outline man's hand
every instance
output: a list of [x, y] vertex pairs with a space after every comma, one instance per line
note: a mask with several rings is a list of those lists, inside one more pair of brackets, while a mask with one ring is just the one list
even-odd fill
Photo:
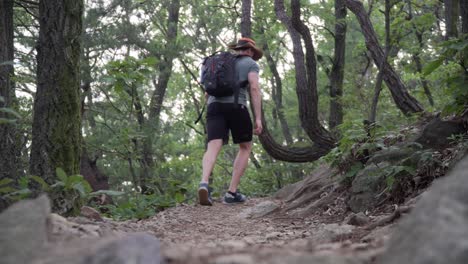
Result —
[[262, 123], [261, 119], [256, 119], [255, 123], [255, 127], [253, 133], [258, 136], [259, 135], [262, 133], [263, 129]]

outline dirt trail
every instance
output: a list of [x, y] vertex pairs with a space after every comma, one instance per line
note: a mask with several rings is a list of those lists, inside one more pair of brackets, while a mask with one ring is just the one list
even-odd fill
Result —
[[259, 218], [245, 218], [242, 212], [249, 208], [253, 208], [267, 199], [250, 199], [243, 205], [227, 205], [217, 202], [213, 206], [181, 205], [164, 211], [149, 219], [138, 221], [125, 222], [120, 224], [122, 228], [128, 231], [144, 231], [155, 235], [161, 240], [162, 252], [168, 263], [308, 263], [373, 263], [373, 259], [381, 252], [391, 230], [387, 227], [376, 229], [372, 234], [370, 230], [343, 224], [343, 217], [330, 217], [330, 212], [319, 212], [307, 218], [296, 217], [278, 212]]

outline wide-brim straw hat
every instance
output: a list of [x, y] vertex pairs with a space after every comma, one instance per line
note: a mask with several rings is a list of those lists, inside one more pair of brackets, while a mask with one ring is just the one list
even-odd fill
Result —
[[256, 47], [255, 41], [249, 38], [243, 37], [238, 40], [237, 43], [232, 44], [228, 45], [229, 48], [234, 50], [238, 50], [247, 48], [251, 48], [254, 52], [254, 54], [252, 57], [252, 59], [256, 61], [260, 59], [263, 55], [263, 51], [260, 49]]

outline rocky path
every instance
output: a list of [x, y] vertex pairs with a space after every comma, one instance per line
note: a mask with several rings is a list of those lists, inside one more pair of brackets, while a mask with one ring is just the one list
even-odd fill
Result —
[[120, 230], [148, 232], [160, 239], [162, 254], [168, 263], [215, 263], [219, 264], [278, 263], [372, 263], [375, 256], [379, 254], [384, 246], [392, 229], [388, 227], [380, 227], [372, 232], [361, 227], [345, 224], [346, 219], [334, 223], [326, 212], [318, 213], [308, 218], [294, 217], [280, 213], [280, 208], [265, 216], [260, 216], [271, 210], [282, 205], [279, 201], [264, 199], [252, 199], [242, 205], [225, 205], [219, 202], [210, 207], [194, 205], [182, 205], [162, 212], [152, 218], [140, 221], [123, 222], [118, 224]]

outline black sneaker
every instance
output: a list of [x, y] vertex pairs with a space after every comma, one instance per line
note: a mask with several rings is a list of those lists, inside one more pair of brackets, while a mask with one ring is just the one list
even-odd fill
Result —
[[237, 191], [236, 193], [226, 192], [225, 196], [224, 194], [223, 203], [226, 204], [236, 204], [245, 202], [247, 200], [246, 196]]
[[198, 191], [199, 203], [202, 205], [208, 206], [212, 206], [213, 204], [213, 202], [211, 196], [211, 191], [209, 187], [208, 188], [208, 183], [200, 183], [199, 186]]

